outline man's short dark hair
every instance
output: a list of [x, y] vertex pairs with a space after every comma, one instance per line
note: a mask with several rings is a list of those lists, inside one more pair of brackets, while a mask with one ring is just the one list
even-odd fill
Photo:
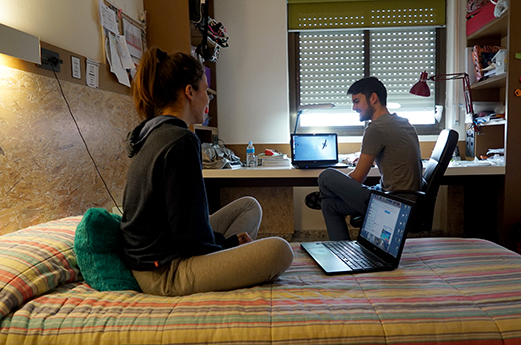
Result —
[[376, 93], [382, 105], [385, 106], [387, 105], [387, 90], [383, 84], [378, 78], [374, 77], [365, 77], [355, 82], [355, 83], [350, 86], [347, 92], [348, 95], [354, 95], [362, 93], [368, 100], [372, 94]]

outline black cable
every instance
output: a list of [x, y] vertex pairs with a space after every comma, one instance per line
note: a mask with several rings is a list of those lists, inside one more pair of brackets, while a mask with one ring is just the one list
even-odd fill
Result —
[[117, 203], [115, 199], [111, 193], [106, 182], [103, 177], [88, 147], [87, 143], [82, 134], [78, 124], [74, 116], [68, 101], [65, 95], [63, 90], [59, 79], [54, 68], [54, 66], [58, 63], [57, 58], [55, 62], [54, 59], [49, 59], [53, 61], [49, 61], [52, 67], [53, 72], [58, 84], [61, 94], [64, 99], [70, 114], [76, 127], [80, 137], [82, 140], [88, 154], [93, 163], [94, 166], [106, 189], [110, 197], [114, 203], [119, 212], [122, 214], [122, 212]]

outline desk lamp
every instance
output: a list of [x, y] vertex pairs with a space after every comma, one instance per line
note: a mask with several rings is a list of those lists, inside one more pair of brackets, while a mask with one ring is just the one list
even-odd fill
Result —
[[333, 108], [336, 106], [332, 103], [318, 103], [314, 104], [302, 105], [298, 106], [297, 117], [294, 130], [294, 134], [296, 134], [297, 129], [300, 117], [300, 116], [303, 112], [304, 111], [310, 109], [328, 109]]
[[430, 96], [430, 90], [426, 82], [427, 80], [438, 81], [456, 80], [459, 79], [463, 80], [463, 88], [465, 100], [466, 109], [466, 113], [472, 115], [472, 118], [474, 118], [474, 111], [472, 99], [471, 94], [470, 83], [468, 74], [463, 72], [459, 73], [445, 74], [435, 75], [428, 77], [428, 72], [422, 72], [420, 76], [420, 80], [411, 88], [410, 93], [415, 95], [427, 97]]

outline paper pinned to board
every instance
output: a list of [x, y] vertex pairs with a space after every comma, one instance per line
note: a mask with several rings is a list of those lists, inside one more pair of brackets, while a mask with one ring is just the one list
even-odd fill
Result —
[[[105, 39], [105, 52], [110, 71], [116, 75], [118, 82], [126, 86], [130, 87], [130, 75], [134, 75], [143, 51], [143, 39], [142, 24], [130, 18], [120, 10], [116, 8], [104, 0], [99, 0], [100, 22], [103, 28]], [[120, 29], [123, 31], [124, 35], [120, 35]]]
[[110, 71], [116, 75], [118, 82], [126, 86], [130, 87], [130, 82], [128, 74], [122, 63], [122, 62], [118, 53], [116, 35], [110, 32], [106, 32], [107, 35], [106, 46], [107, 61], [109, 61]]
[[128, 47], [125, 36], [119, 35], [115, 35], [115, 41], [117, 50], [117, 54], [120, 58], [122, 67], [126, 69], [131, 69], [136, 67], [133, 60], [132, 60]]
[[142, 33], [141, 29], [123, 17], [123, 28], [124, 34], [128, 48], [128, 50], [131, 56], [137, 59], [141, 59], [143, 51], [143, 46]]
[[117, 19], [116, 12], [108, 6], [104, 4], [103, 0], [99, 0], [99, 7], [100, 23], [102, 27], [111, 32], [115, 34], [119, 34], [119, 28]]

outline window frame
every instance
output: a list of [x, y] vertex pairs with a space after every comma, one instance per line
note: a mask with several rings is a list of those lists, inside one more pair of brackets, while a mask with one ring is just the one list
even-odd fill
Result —
[[[360, 123], [360, 126], [348, 126], [300, 127], [297, 123], [297, 109], [300, 104], [300, 76], [299, 39], [300, 31], [290, 31], [288, 34], [288, 51], [289, 81], [290, 129], [292, 134], [295, 130], [300, 133], [328, 133], [332, 132], [336, 133], [340, 136], [362, 136], [367, 123]], [[444, 105], [441, 121], [431, 125], [414, 125], [419, 135], [438, 135], [445, 126], [446, 113], [445, 108], [445, 103], [446, 83], [442, 82], [438, 82], [434, 84], [435, 96], [435, 105]], [[442, 58], [446, 55], [446, 31], [445, 27], [436, 27], [436, 57], [435, 70], [436, 75], [446, 73], [446, 59]], [[364, 75], [369, 77], [370, 65], [370, 30], [381, 29], [383, 28], [372, 28], [368, 29], [364, 29]], [[419, 76], [421, 71], [417, 71]]]

